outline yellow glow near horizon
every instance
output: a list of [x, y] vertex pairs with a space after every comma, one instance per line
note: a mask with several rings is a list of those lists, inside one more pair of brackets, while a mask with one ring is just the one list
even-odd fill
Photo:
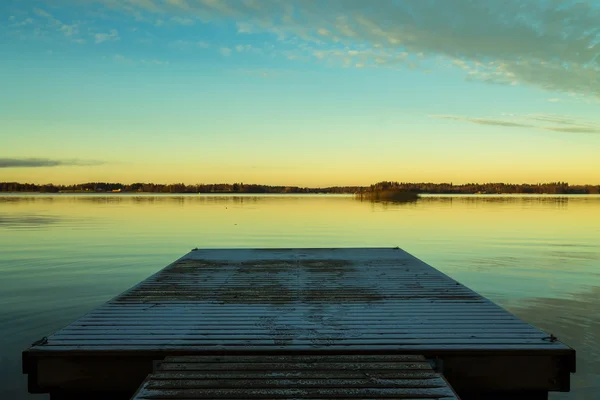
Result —
[[451, 182], [457, 184], [479, 182], [534, 183], [564, 181], [573, 184], [599, 184], [600, 158], [596, 160], [584, 159], [578, 164], [555, 165], [550, 169], [548, 165], [523, 162], [512, 164], [510, 159], [485, 165], [460, 161], [453, 163], [447, 160], [436, 163], [428, 161], [407, 163], [388, 161], [377, 164], [362, 165], [351, 160], [333, 165], [293, 165], [252, 167], [246, 168], [187, 164], [171, 165], [170, 163], [65, 167], [0, 169], [0, 181], [43, 184], [72, 184], [90, 182], [111, 182], [128, 184], [138, 182], [195, 184], [200, 183], [230, 183], [239, 182], [272, 185], [314, 187], [323, 187], [343, 185], [367, 185], [384, 180], [411, 182]]

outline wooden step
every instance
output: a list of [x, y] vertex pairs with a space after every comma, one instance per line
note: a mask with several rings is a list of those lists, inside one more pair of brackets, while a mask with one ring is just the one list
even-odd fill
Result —
[[276, 355], [232, 356], [178, 356], [168, 357], [160, 363], [141, 385], [131, 400], [154, 399], [434, 399], [459, 399], [442, 375], [434, 371], [423, 355]]

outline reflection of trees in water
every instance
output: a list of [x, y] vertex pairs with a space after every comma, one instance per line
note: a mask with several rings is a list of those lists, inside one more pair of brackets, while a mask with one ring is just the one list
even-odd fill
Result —
[[520, 205], [526, 207], [530, 206], [534, 207], [538, 205], [549, 206], [555, 208], [566, 208], [569, 204], [576, 205], [583, 205], [600, 207], [600, 196], [553, 196], [549, 195], [531, 196], [508, 195], [504, 196], [496, 195], [421, 195], [417, 201], [373, 201], [367, 198], [363, 201], [377, 203], [378, 207], [386, 209], [396, 206], [403, 207], [413, 207], [417, 206], [422, 207], [433, 206], [438, 207], [451, 207], [455, 205], [465, 205], [469, 206], [482, 205]]
[[15, 196], [4, 196], [0, 195], [0, 204], [5, 203], [28, 203], [41, 202], [50, 203], [55, 201], [56, 197], [52, 196], [36, 196], [38, 195], [30, 196], [21, 196], [23, 195]]
[[598, 202], [600, 205], [600, 197], [585, 197], [581, 196], [576, 198], [563, 196], [506, 196], [484, 195], [477, 196], [461, 195], [454, 196], [425, 196], [421, 197], [422, 203], [443, 203], [441, 204], [462, 203], [472, 204], [479, 203], [492, 203], [513, 204], [517, 203], [528, 204], [555, 204], [559, 206], [567, 205], [571, 201], [577, 202], [586, 200]]
[[[0, 204], [5, 203], [69, 202], [85, 202], [101, 204], [111, 204], [127, 202], [132, 202], [140, 204], [165, 203], [225, 203], [230, 202], [234, 203], [257, 202], [273, 199], [334, 198], [340, 198], [336, 195], [331, 196], [319, 194], [265, 194], [259, 195], [241, 194], [192, 194], [145, 194], [137, 195], [128, 193], [118, 194], [92, 194], [20, 195], [0, 196]], [[581, 204], [591, 204], [600, 206], [600, 196], [587, 195], [567, 196], [545, 195], [462, 195], [419, 195], [418, 204], [423, 205], [433, 204], [440, 205], [465, 204], [542, 204], [553, 204], [559, 206], [565, 206], [570, 203]], [[386, 203], [406, 204], [408, 202], [391, 200]], [[413, 205], [415, 199], [411, 198], [408, 204]], [[382, 204], [387, 202], [382, 200]]]
[[218, 204], [226, 204], [231, 203], [235, 204], [256, 203], [265, 199], [263, 196], [249, 196], [223, 195], [219, 196], [201, 195], [184, 196], [170, 195], [161, 195], [157, 196], [122, 196], [124, 197], [115, 196], [122, 202], [133, 202], [137, 204], [152, 204], [169, 203], [171, 204], [178, 203], [182, 205], [187, 204], [209, 204], [213, 203]]
[[558, 337], [560, 341], [574, 348], [577, 352], [577, 373], [572, 376], [572, 395], [553, 394], [551, 398], [559, 398], [570, 399], [574, 398], [597, 399], [600, 392], [600, 287], [595, 287], [590, 290], [584, 292], [573, 294], [567, 298], [534, 298], [506, 307], [512, 312], [527, 322], [541, 329]]
[[[261, 196], [241, 195], [173, 195], [168, 194], [162, 195], [109, 195], [83, 194], [81, 195], [30, 196], [0, 196], [0, 203], [24, 203], [53, 202], [75, 202], [99, 204], [119, 204], [124, 203], [147, 204], [163, 204], [168, 203], [172, 204], [177, 203], [183, 204], [188, 203], [233, 203], [237, 204], [254, 203], [267, 200], [271, 197], [277, 197], [281, 198], [285, 196], [275, 196], [265, 195]], [[295, 197], [293, 194], [288, 197]]]

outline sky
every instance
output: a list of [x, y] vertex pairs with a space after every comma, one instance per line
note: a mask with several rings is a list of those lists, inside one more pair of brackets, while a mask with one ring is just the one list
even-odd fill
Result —
[[307, 186], [366, 185], [383, 180], [443, 182], [535, 182], [566, 181], [572, 184], [600, 184], [600, 1], [534, 0], [406, 0], [1, 0], [0, 9], [0, 181], [65, 184], [98, 181], [120, 182], [201, 183], [235, 182]]

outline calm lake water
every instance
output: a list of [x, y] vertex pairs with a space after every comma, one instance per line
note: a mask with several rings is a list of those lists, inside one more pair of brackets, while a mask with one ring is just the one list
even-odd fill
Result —
[[20, 352], [34, 341], [58, 329], [170, 263], [194, 247], [215, 248], [246, 247], [390, 247], [399, 246], [501, 305], [533, 325], [555, 335], [578, 351], [578, 372], [572, 378], [571, 394], [552, 394], [553, 399], [600, 399], [600, 196], [427, 196], [411, 204], [376, 204], [358, 201], [349, 196], [299, 196], [101, 195], [9, 195], [0, 195], [0, 379], [0, 399], [31, 399], [40, 397], [27, 394], [25, 377], [21, 375]]

